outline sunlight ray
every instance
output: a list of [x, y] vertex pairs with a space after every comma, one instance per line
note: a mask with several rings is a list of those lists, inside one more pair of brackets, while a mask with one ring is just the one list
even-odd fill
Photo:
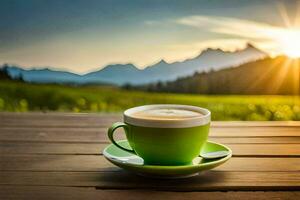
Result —
[[283, 60], [281, 59], [277, 59], [279, 60], [275, 60], [275, 62], [270, 66], [271, 67], [267, 69], [269, 70], [266, 70], [262, 73], [260, 77], [257, 78], [256, 82], [255, 82], [248, 86], [248, 88], [246, 88], [246, 91], [251, 92], [252, 88], [253, 89], [261, 83], [263, 82], [263, 81], [272, 70], [282, 63]]
[[281, 2], [277, 2], [277, 4], [276, 4], [280, 15], [282, 20], [283, 20], [285, 26], [287, 27], [291, 27], [292, 25], [289, 17], [287, 13], [287, 11], [285, 5]]
[[282, 86], [283, 82], [287, 77], [285, 76], [289, 73], [288, 72], [292, 66], [291, 65], [293, 61], [293, 59], [288, 59], [284, 61], [282, 67], [281, 65], [280, 69], [276, 75], [276, 82], [275, 80], [273, 84], [271, 88], [270, 86], [270, 90], [273, 92], [278, 93], [281, 86]]
[[296, 15], [294, 19], [294, 23], [293, 26], [296, 27], [300, 27], [300, 1], [297, 1], [296, 6]]
[[299, 95], [299, 72], [300, 74], [299, 67], [299, 60], [297, 59], [296, 58], [293, 62], [293, 76], [294, 74], [293, 81], [293, 85], [294, 89], [293, 93], [296, 95]]

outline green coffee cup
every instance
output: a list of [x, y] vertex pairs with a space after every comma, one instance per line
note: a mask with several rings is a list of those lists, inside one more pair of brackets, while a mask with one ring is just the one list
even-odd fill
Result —
[[[210, 111], [206, 109], [194, 106], [163, 104], [157, 105], [149, 105], [131, 108], [125, 111], [123, 115], [124, 119], [124, 122], [116, 122], [108, 129], [108, 136], [112, 143], [125, 151], [130, 152], [139, 156], [144, 159], [144, 164], [155, 165], [183, 165], [190, 164], [194, 158], [198, 156], [208, 137], [210, 122]], [[124, 130], [128, 141], [132, 149], [128, 149], [119, 145], [113, 138], [114, 131], [121, 126]]]

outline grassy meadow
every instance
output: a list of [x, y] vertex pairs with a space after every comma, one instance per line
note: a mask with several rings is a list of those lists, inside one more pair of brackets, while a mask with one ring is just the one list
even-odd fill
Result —
[[0, 81], [0, 111], [18, 112], [37, 111], [80, 112], [103, 112], [101, 113], [121, 112], [125, 109], [130, 107], [147, 104], [169, 103], [176, 104], [186, 104], [200, 106], [212, 110], [212, 120], [300, 120], [300, 98], [297, 96], [253, 96], [221, 95], [195, 95], [179, 94], [157, 93], [151, 93], [136, 91], [129, 91], [110, 86], [70, 86], [50, 84], [32, 84], [5, 80]]

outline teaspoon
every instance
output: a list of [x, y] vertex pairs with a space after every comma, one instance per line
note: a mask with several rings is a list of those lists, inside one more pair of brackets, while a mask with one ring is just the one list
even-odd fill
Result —
[[205, 159], [215, 159], [225, 157], [229, 155], [229, 151], [216, 151], [212, 152], [200, 153], [200, 156]]

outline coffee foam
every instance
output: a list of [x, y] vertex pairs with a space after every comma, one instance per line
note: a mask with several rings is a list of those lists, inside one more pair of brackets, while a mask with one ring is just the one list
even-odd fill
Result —
[[165, 108], [161, 108], [159, 109], [151, 109], [137, 112], [132, 114], [133, 117], [135, 117], [143, 119], [155, 119], [159, 120], [160, 119], [167, 120], [186, 119], [204, 116], [201, 113], [189, 110], [179, 109]]
[[186, 105], [166, 104], [156, 104], [154, 105], [148, 105], [131, 108], [125, 111], [123, 115], [124, 119], [124, 122], [133, 125], [146, 127], [165, 128], [181, 128], [198, 126], [203, 125], [210, 123], [210, 111], [206, 109], [195, 106]]

